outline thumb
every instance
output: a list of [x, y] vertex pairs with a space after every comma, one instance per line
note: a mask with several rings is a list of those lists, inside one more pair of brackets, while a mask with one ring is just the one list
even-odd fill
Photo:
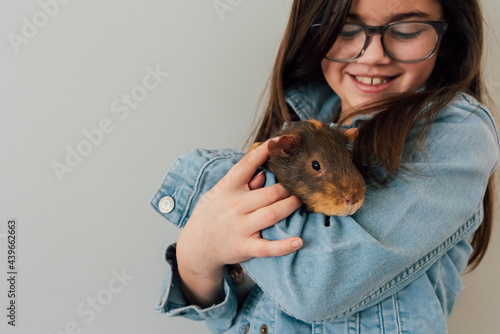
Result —
[[248, 185], [250, 190], [254, 190], [260, 188], [264, 185], [266, 178], [264, 171], [262, 171], [255, 175], [250, 181]]
[[271, 241], [264, 239], [258, 239], [253, 242], [250, 246], [250, 252], [253, 257], [274, 257], [283, 256], [291, 253], [301, 248], [303, 244], [303, 240], [299, 237], [292, 237], [285, 239], [281, 240]]

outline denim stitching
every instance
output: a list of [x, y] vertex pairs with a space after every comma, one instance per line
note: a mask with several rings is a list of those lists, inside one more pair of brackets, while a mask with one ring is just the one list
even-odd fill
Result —
[[242, 321], [246, 322], [251, 325], [253, 315], [252, 313], [252, 317], [249, 316], [252, 310], [252, 305], [253, 305], [256, 298], [261, 296], [262, 292], [261, 290], [255, 287], [250, 291], [250, 293], [249, 294], [243, 303], [237, 315], [241, 313]]
[[447, 251], [456, 243], [457, 239], [465, 233], [472, 227], [473, 227], [478, 219], [480, 212], [477, 212], [464, 224], [451, 236], [444, 242], [398, 275], [393, 279], [382, 286], [370, 294], [364, 299], [343, 312], [333, 317], [325, 320], [331, 321], [339, 319], [349, 314], [357, 311], [388, 290], [397, 286], [408, 279], [423, 268], [427, 263], [441, 254]]
[[303, 98], [297, 98], [297, 94], [291, 94], [287, 99], [287, 103], [289, 100], [289, 104], [293, 104], [293, 108], [296, 114], [297, 113], [303, 119], [307, 119], [311, 118], [310, 111], [311, 113], [312, 108], [309, 103], [306, 102], [305, 96], [300, 96], [300, 93], [299, 96]]
[[382, 307], [382, 303], [378, 303], [380, 304], [377, 304], [377, 311], [379, 318], [380, 323], [379, 330], [380, 330], [379, 333], [384, 334], [385, 334], [385, 327], [383, 313]]
[[191, 194], [186, 201], [186, 205], [185, 206], [184, 211], [180, 219], [180, 227], [185, 225], [184, 221], [189, 212], [193, 201], [195, 197], [196, 199], [197, 194], [200, 190], [201, 180], [205, 175], [205, 170], [213, 163], [218, 160], [225, 159], [229, 159], [237, 157], [242, 157], [245, 155], [243, 153], [239, 154], [229, 154], [221, 156], [220, 155], [209, 160], [202, 166], [197, 176], [195, 181], [193, 190]]
[[393, 298], [394, 307], [395, 311], [395, 315], [397, 327], [397, 333], [402, 333], [402, 320], [400, 316], [399, 307], [398, 294], [394, 294], [392, 300]]
[[359, 334], [359, 313], [353, 315], [347, 320], [346, 325], [347, 323], [347, 332], [350, 334]]
[[[481, 213], [477, 212], [449, 238], [439, 246], [420, 259], [402, 272], [393, 279], [382, 286], [370, 294], [364, 299], [343, 312], [325, 320], [330, 321], [338, 319], [343, 317], [350, 313], [354, 313], [388, 290], [398, 285], [409, 278], [422, 269], [428, 262], [444, 252], [448, 250], [449, 246], [454, 244], [456, 240], [473, 226], [480, 214]], [[186, 218], [196, 194], [200, 191], [200, 179], [204, 177], [205, 169], [213, 163], [222, 159], [228, 159], [245, 156], [244, 154], [232, 153], [218, 156], [210, 159], [203, 165], [198, 174], [195, 182], [195, 186], [191, 194], [186, 201], [186, 206], [180, 220], [181, 225]]]
[[323, 325], [320, 323], [316, 323], [316, 322], [312, 324], [313, 332], [315, 334], [322, 334], [324, 332], [323, 329]]
[[436, 292], [438, 284], [440, 281], [440, 280], [442, 273], [442, 265], [440, 261], [437, 266], [437, 271], [436, 279], [433, 285], [434, 292], [435, 290]]

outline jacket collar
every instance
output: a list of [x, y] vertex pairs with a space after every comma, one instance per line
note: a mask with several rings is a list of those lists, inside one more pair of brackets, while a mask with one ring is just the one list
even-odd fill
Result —
[[341, 102], [339, 97], [331, 88], [326, 81], [322, 75], [320, 78], [310, 81], [305, 84], [293, 86], [285, 92], [285, 100], [301, 120], [314, 119], [324, 123], [329, 123], [337, 119], [340, 113]]
[[[285, 99], [288, 104], [301, 120], [315, 119], [324, 123], [335, 123], [340, 115], [341, 107], [341, 101], [338, 95], [330, 87], [322, 75], [304, 84], [292, 86], [285, 93]], [[374, 113], [369, 114], [354, 116], [351, 125], [341, 127], [345, 128], [358, 127], [362, 122], [373, 117]]]

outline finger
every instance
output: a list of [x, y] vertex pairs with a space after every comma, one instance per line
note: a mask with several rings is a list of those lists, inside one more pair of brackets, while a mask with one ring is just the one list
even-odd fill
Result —
[[286, 218], [299, 208], [303, 203], [295, 196], [290, 196], [267, 206], [259, 209], [251, 213], [252, 218], [250, 223], [245, 226], [249, 233], [262, 230], [273, 225]]
[[269, 156], [268, 147], [268, 141], [267, 141], [250, 152], [242, 158], [239, 162], [234, 165], [224, 177], [225, 181], [236, 186], [244, 185], [248, 185], [258, 167], [259, 167], [267, 160]]
[[247, 152], [248, 153], [253, 150], [257, 147], [263, 143], [259, 142], [254, 142], [249, 148]]
[[291, 195], [287, 189], [278, 183], [273, 185], [253, 190], [244, 194], [243, 202], [244, 208], [247, 212], [251, 212], [273, 204], [290, 196]]
[[260, 188], [264, 185], [266, 178], [264, 171], [262, 171], [255, 175], [250, 181], [248, 185], [250, 190], [254, 190]]
[[274, 257], [286, 255], [291, 253], [297, 250], [302, 247], [303, 243], [302, 239], [299, 237], [291, 237], [286, 239], [280, 240], [271, 241], [264, 239], [255, 239], [250, 242], [248, 246], [249, 250], [253, 257]]

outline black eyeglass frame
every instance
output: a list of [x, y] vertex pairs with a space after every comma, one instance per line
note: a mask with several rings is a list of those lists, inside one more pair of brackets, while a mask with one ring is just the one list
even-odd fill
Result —
[[[339, 60], [325, 55], [324, 58], [330, 61], [347, 63], [356, 61], [358, 59], [364, 54], [370, 42], [372, 34], [381, 34], [381, 43], [385, 54], [392, 60], [403, 63], [412, 63], [425, 60], [431, 57], [436, 51], [441, 42], [442, 38], [448, 27], [447, 22], [435, 21], [397, 21], [381, 26], [370, 26], [359, 23], [349, 22], [346, 23], [359, 26], [364, 30], [366, 38], [364, 46], [358, 55], [353, 58], [345, 60]], [[438, 37], [434, 48], [430, 53], [423, 57], [415, 60], [403, 60], [395, 59], [387, 50], [384, 41], [384, 35], [387, 29], [395, 25], [401, 24], [404, 23], [413, 23], [428, 24], [434, 28]], [[319, 30], [322, 24], [313, 24], [310, 29], [312, 34], [316, 34]]]

